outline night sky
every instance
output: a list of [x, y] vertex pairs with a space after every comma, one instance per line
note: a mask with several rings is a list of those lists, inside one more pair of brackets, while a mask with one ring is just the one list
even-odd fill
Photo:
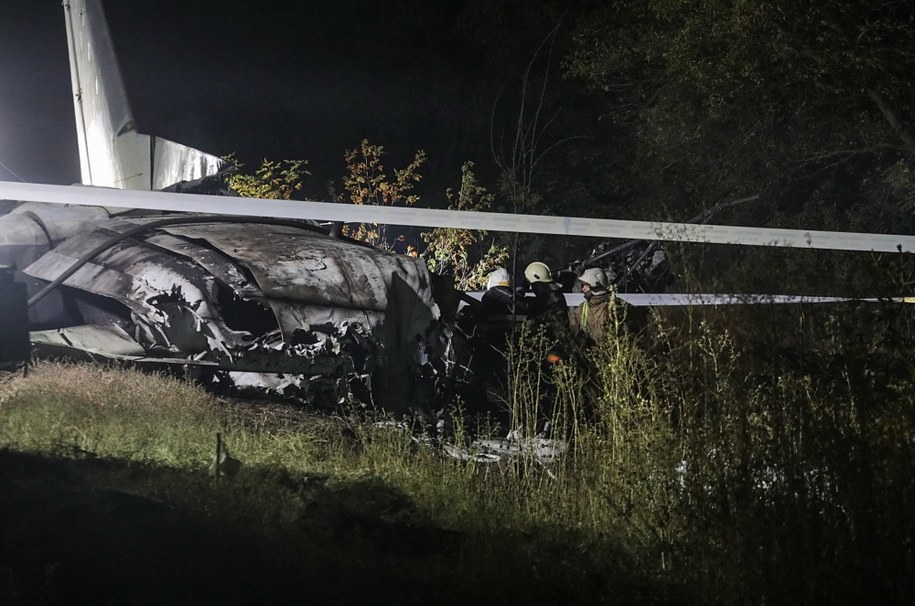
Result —
[[[418, 148], [426, 149], [430, 157], [424, 172], [434, 181], [458, 178], [460, 163], [468, 159], [484, 160], [489, 144], [489, 114], [499, 90], [491, 85], [517, 72], [526, 55], [492, 47], [491, 19], [479, 9], [487, 3], [468, 0], [434, 3], [413, 1], [281, 2], [156, 0], [144, 1], [105, 1], [104, 6], [138, 129], [219, 155], [234, 153], [249, 166], [261, 159], [308, 159], [314, 174], [310, 187], [315, 196], [326, 190], [325, 181], [343, 176], [343, 150], [356, 147], [363, 137], [386, 147], [392, 165], [404, 165]], [[79, 172], [63, 11], [60, 0], [1, 1], [0, 20], [0, 161], [25, 181], [68, 184], [79, 181]], [[0, 180], [17, 180], [7, 169], [0, 167]]]

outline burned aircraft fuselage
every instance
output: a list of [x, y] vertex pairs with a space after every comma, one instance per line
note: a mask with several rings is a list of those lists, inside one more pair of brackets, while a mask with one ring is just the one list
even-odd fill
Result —
[[288, 395], [307, 396], [317, 376], [340, 380], [374, 371], [381, 351], [390, 359], [401, 361], [416, 336], [426, 334], [438, 312], [431, 295], [430, 275], [422, 261], [331, 236], [307, 222], [184, 214], [161, 215], [109, 214], [102, 209], [83, 207], [64, 208], [23, 203], [0, 218], [0, 263], [16, 264], [29, 289], [31, 322], [36, 329], [31, 339], [39, 351], [74, 354], [78, 351], [102, 359], [123, 359], [190, 368], [215, 375], [217, 380], [254, 386]]

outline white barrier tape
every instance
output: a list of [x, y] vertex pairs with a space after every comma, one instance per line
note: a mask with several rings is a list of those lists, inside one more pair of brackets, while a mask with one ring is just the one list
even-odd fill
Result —
[[[617, 297], [636, 307], [740, 305], [781, 304], [806, 304], [860, 302], [874, 303], [883, 301], [899, 303], [915, 303], [915, 297], [895, 297], [890, 299], [819, 296], [794, 295], [741, 294], [678, 293], [619, 293]], [[582, 293], [563, 293], [568, 307], [576, 307], [584, 301]], [[484, 291], [474, 291], [466, 293], [478, 300], [482, 299]]]
[[[792, 295], [744, 294], [700, 294], [678, 293], [619, 293], [619, 298], [635, 306], [676, 306], [729, 305], [792, 304], [806, 304], [860, 302], [875, 303], [883, 301], [892, 302], [914, 302], [905, 297], [895, 297], [890, 299]], [[584, 300], [583, 295], [574, 293], [565, 294], [568, 305], [578, 305]]]
[[226, 215], [301, 219], [353, 223], [363, 222], [416, 227], [439, 227], [573, 236], [786, 247], [817, 249], [903, 253], [915, 252], [915, 236], [768, 228], [758, 228], [682, 223], [635, 221], [463, 211], [339, 204], [322, 202], [274, 200], [220, 196], [112, 189], [86, 186], [68, 186], [7, 182], [0, 182], [0, 199], [51, 203], [206, 213]]

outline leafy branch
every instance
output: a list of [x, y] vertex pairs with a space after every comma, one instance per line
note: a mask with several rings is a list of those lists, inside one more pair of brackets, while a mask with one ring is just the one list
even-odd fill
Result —
[[[390, 206], [414, 206], [419, 200], [419, 195], [411, 193], [415, 185], [421, 181], [422, 177], [418, 171], [427, 158], [423, 150], [417, 151], [412, 162], [404, 168], [393, 170], [393, 179], [386, 174], [383, 162], [385, 152], [383, 146], [372, 144], [365, 138], [358, 149], [346, 150], [344, 157], [346, 163], [347, 175], [342, 179], [343, 191], [338, 193], [331, 184], [330, 196], [335, 202], [359, 205]], [[342, 233], [350, 237], [382, 247], [389, 246], [387, 235], [387, 226], [374, 223], [363, 223], [343, 226]]]
[[[454, 276], [455, 287], [461, 290], [470, 290], [482, 288], [485, 284], [488, 276], [494, 269], [504, 264], [508, 255], [507, 248], [493, 243], [484, 251], [477, 250], [489, 234], [485, 231], [445, 228], [436, 228], [429, 232], [423, 232], [421, 236], [427, 247], [422, 256], [426, 261], [431, 271], [440, 274]], [[473, 162], [466, 162], [462, 167], [461, 185], [457, 193], [449, 188], [446, 193], [450, 202], [449, 209], [467, 211], [487, 211], [494, 201], [494, 196], [478, 183], [473, 172]]]
[[265, 199], [281, 199], [288, 200], [293, 198], [294, 194], [302, 189], [304, 177], [312, 174], [307, 170], [308, 160], [289, 160], [273, 161], [265, 159], [252, 175], [239, 172], [243, 165], [237, 161], [234, 155], [230, 155], [225, 158], [236, 169], [228, 178], [227, 182], [230, 188], [241, 196]]

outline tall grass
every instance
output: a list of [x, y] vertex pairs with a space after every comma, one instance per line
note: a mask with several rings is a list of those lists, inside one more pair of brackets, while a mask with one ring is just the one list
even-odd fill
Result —
[[[282, 474], [325, 475], [330, 488], [368, 482], [388, 487], [387, 497], [340, 505], [397, 519], [401, 516], [476, 536], [514, 536], [570, 579], [609, 574], [684, 590], [689, 600], [704, 603], [915, 603], [915, 374], [912, 311], [904, 306], [805, 308], [767, 307], [655, 314], [639, 334], [626, 329], [625, 308], [618, 306], [608, 336], [552, 366], [543, 361], [553, 344], [544, 333], [523, 328], [508, 353], [508, 398], [514, 435], [532, 437], [544, 431], [570, 444], [560, 461], [544, 465], [532, 452], [497, 466], [443, 456], [434, 439], [408, 424], [290, 414], [275, 407], [244, 407], [219, 400], [182, 381], [117, 369], [42, 363], [27, 377], [8, 377], [0, 387], [0, 444], [7, 447], [73, 457], [105, 457], [203, 471], [212, 459], [214, 434], [219, 431], [246, 468], [282, 470]], [[295, 520], [301, 504], [292, 499], [272, 519]], [[468, 449], [473, 442], [457, 416], [455, 439]], [[271, 479], [263, 474], [237, 480], [254, 484]]]
[[533, 434], [548, 417], [557, 434], [568, 438], [573, 447], [563, 464], [546, 476], [536, 473], [533, 457], [502, 485], [511, 488], [504, 501], [518, 519], [580, 531], [588, 542], [608, 537], [653, 578], [688, 585], [707, 601], [725, 603], [868, 603], [878, 596], [881, 603], [908, 603], [915, 599], [915, 371], [911, 309], [901, 305], [851, 306], [814, 309], [761, 307], [653, 318], [643, 335], [625, 331], [625, 308], [618, 305], [609, 335], [568, 362], [546, 370], [540, 362], [550, 345], [544, 334], [524, 332], [510, 353], [513, 425]]

